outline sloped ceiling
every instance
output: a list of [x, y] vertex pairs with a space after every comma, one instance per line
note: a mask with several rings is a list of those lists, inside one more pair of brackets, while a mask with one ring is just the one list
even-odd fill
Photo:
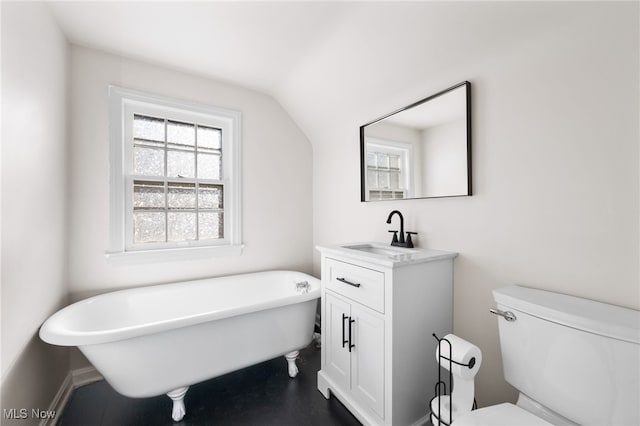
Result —
[[[113, 2], [56, 2], [47, 3], [70, 42], [186, 71], [252, 88], [271, 95], [279, 101], [313, 142], [313, 134], [327, 124], [339, 119], [346, 110], [363, 122], [458, 82], [459, 70], [472, 61], [487, 60], [487, 50], [511, 48], [559, 20], [572, 19], [572, 3], [530, 2]], [[384, 107], [370, 107], [378, 104], [385, 99]], [[451, 80], [442, 77], [451, 71]]]

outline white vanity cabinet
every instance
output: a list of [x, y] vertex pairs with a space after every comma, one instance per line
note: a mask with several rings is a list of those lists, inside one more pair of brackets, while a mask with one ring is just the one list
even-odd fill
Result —
[[376, 243], [364, 243], [356, 245], [317, 247], [322, 256], [322, 291], [321, 300], [322, 322], [322, 358], [321, 369], [318, 373], [318, 389], [328, 399], [332, 393], [364, 424], [400, 426], [429, 423], [429, 401], [433, 396], [437, 373], [435, 354], [436, 341], [431, 333], [443, 336], [452, 331], [452, 289], [453, 263], [456, 253], [431, 250], [390, 248]]
[[353, 396], [380, 416], [384, 414], [384, 382], [382, 374], [371, 374], [371, 372], [384, 372], [384, 319], [379, 315], [375, 315], [358, 303], [351, 303], [346, 299], [335, 296], [332, 292], [326, 292], [326, 311], [327, 327], [326, 331], [327, 344], [323, 366], [329, 376], [335, 379], [337, 385], [344, 389], [349, 389]]

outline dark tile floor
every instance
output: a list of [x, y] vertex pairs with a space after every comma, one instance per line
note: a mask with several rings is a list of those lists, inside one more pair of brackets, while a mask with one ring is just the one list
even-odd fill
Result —
[[59, 426], [108, 426], [152, 425], [183, 426], [191, 425], [240, 426], [262, 425], [294, 426], [359, 426], [360, 424], [336, 398], [325, 399], [316, 387], [317, 381], [316, 374], [320, 367], [320, 350], [312, 345], [302, 351], [297, 362], [300, 372], [294, 380], [288, 377], [286, 359], [281, 357], [191, 386], [185, 398], [187, 415], [180, 423], [174, 423], [171, 418], [172, 401], [166, 396], [142, 399], [127, 398], [117, 393], [104, 381], [84, 386], [74, 391], [59, 421]]

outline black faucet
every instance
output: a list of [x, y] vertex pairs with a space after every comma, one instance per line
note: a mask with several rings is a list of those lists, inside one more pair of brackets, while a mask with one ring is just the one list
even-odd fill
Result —
[[388, 231], [394, 233], [391, 244], [393, 246], [397, 246], [411, 248], [415, 247], [414, 246], [410, 235], [415, 235], [418, 233], [412, 232], [407, 232], [407, 237], [405, 241], [404, 224], [404, 220], [403, 216], [401, 212], [397, 210], [393, 210], [389, 215], [386, 222], [388, 224], [390, 224], [394, 214], [398, 215], [400, 219], [400, 234], [399, 239], [397, 235], [398, 231]]

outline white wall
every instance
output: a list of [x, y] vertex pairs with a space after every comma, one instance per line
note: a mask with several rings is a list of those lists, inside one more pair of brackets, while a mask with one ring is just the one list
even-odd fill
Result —
[[[1, 261], [2, 327], [2, 408], [47, 409], [68, 370], [68, 352], [41, 342], [37, 335], [40, 324], [67, 300], [65, 257], [66, 243], [65, 227], [67, 194], [66, 183], [67, 116], [66, 112], [67, 90], [67, 43], [43, 3], [2, 3], [2, 257]], [[38, 420], [16, 421], [28, 425]], [[3, 417], [3, 424], [12, 422]]]
[[419, 161], [421, 165], [419, 169], [423, 170], [422, 179], [423, 193], [431, 197], [466, 194], [468, 185], [467, 178], [467, 128], [465, 119], [460, 119], [428, 128], [422, 132], [422, 143], [423, 149]]
[[[314, 146], [314, 244], [389, 239], [385, 218], [392, 209], [400, 209], [406, 218], [405, 229], [419, 233], [415, 240], [421, 246], [459, 252], [454, 271], [454, 333], [479, 345], [485, 356], [476, 382], [479, 405], [515, 399], [515, 393], [502, 379], [496, 319], [487, 312], [493, 305], [491, 289], [515, 283], [584, 297], [638, 309], [640, 305], [639, 248], [639, 35], [638, 3], [499, 3], [453, 4], [362, 5], [347, 26], [326, 42], [317, 56], [299, 67], [323, 75], [331, 87], [313, 91], [303, 86], [303, 73], [283, 98], [289, 111], [308, 104], [306, 114], [295, 115]], [[359, 202], [359, 125], [464, 80], [471, 81], [473, 125], [473, 197], [365, 203]], [[363, 22], [372, 27], [386, 27], [386, 37], [369, 40], [340, 39]], [[399, 41], [414, 36], [412, 47], [426, 55], [410, 55]], [[359, 65], [343, 66], [357, 52]], [[335, 105], [332, 110], [311, 109], [326, 104]], [[382, 63], [379, 51], [390, 52]], [[315, 255], [315, 270], [319, 272], [319, 256]], [[313, 115], [319, 119], [317, 123], [307, 119]], [[378, 66], [379, 73], [367, 72]]]
[[[72, 46], [70, 57], [71, 112], [70, 183], [70, 205], [69, 284], [73, 299], [89, 294], [125, 287], [260, 270], [284, 268], [312, 272], [312, 184], [311, 180], [312, 156], [310, 143], [289, 116], [273, 98], [254, 91], [82, 47]], [[114, 264], [105, 258], [109, 240], [109, 174], [108, 89], [110, 84], [159, 95], [242, 111], [243, 211], [243, 241], [246, 245], [243, 255], [158, 263]]]

